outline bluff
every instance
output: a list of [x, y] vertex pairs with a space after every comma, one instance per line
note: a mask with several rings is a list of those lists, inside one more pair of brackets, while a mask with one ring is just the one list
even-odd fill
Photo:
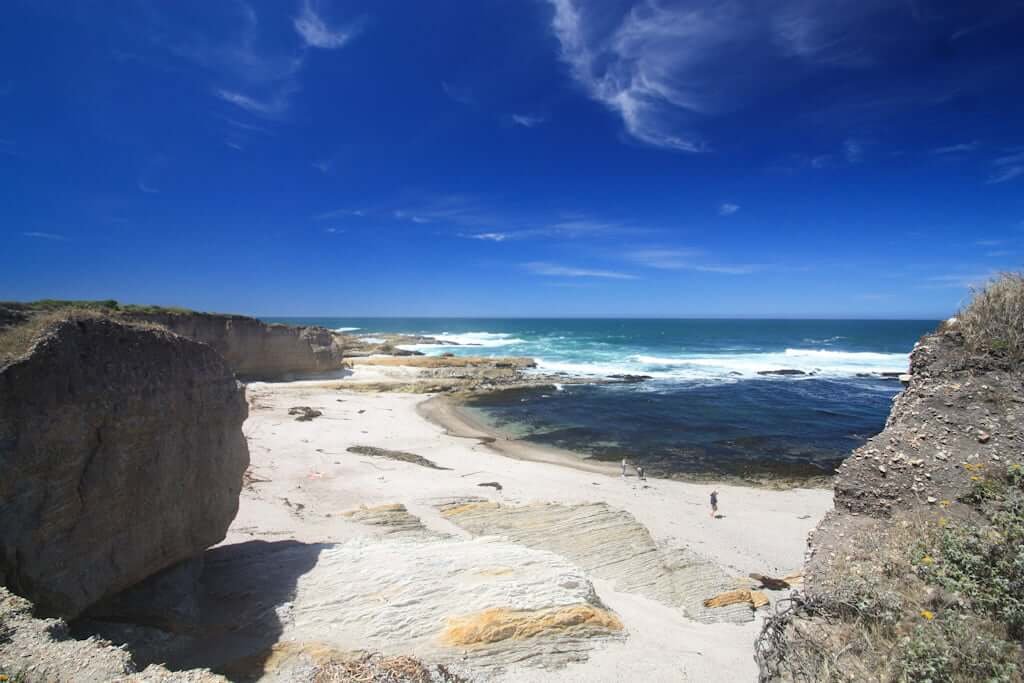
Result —
[[248, 413], [243, 389], [226, 360], [210, 347], [153, 325], [131, 324], [97, 314], [75, 313], [55, 316], [39, 316], [3, 333], [0, 343], [0, 583], [32, 601], [40, 613], [73, 618], [89, 606], [183, 560], [189, 559], [222, 540], [238, 509], [238, 498], [249, 457], [241, 426]]
[[[767, 623], [756, 652], [764, 680], [985, 680], [1020, 681], [1024, 668], [1024, 481], [1024, 372], [1014, 340], [1023, 330], [1018, 312], [1024, 300], [1024, 283], [1008, 277], [996, 283], [963, 312], [967, 319], [952, 319], [914, 346], [906, 389], [896, 397], [884, 430], [850, 455], [835, 476], [835, 507], [809, 536], [804, 591]], [[978, 318], [998, 323], [979, 336]], [[1006, 286], [1015, 291], [995, 305], [991, 294], [1004, 295]]]
[[291, 326], [280, 324], [269, 324], [247, 316], [190, 312], [139, 312], [127, 311], [121, 315], [127, 320], [147, 322], [157, 324], [177, 334], [209, 345], [221, 355], [241, 379], [275, 379], [334, 371], [342, 368], [343, 349], [338, 336], [326, 328], [313, 326]]

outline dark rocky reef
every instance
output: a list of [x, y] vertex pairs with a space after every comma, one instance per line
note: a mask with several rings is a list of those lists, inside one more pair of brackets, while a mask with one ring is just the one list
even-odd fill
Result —
[[0, 583], [32, 601], [40, 614], [73, 617], [100, 600], [125, 589], [170, 566], [193, 557], [222, 540], [237, 511], [243, 474], [250, 460], [241, 427], [248, 413], [244, 393], [227, 362], [213, 348], [152, 325], [141, 326], [99, 315], [70, 314], [40, 323], [28, 342], [7, 351], [0, 366]]

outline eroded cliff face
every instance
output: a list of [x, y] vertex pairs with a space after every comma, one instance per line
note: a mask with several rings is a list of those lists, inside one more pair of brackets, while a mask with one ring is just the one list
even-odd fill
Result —
[[254, 318], [244, 316], [201, 313], [125, 313], [127, 319], [158, 324], [177, 334], [209, 345], [219, 353], [241, 379], [281, 379], [340, 370], [342, 366], [342, 346], [334, 332], [321, 327], [268, 324]]
[[[973, 635], [990, 640], [1003, 626], [941, 576], [962, 559], [942, 556], [938, 548], [949, 538], [995, 538], [986, 516], [986, 491], [1003, 487], [1007, 473], [1019, 472], [1024, 455], [1024, 368], [1006, 360], [969, 352], [954, 319], [920, 340], [911, 355], [910, 377], [904, 392], [896, 397], [884, 430], [850, 455], [835, 476], [835, 507], [809, 536], [803, 596], [795, 602], [791, 613], [769, 623], [758, 647], [763, 680], [917, 680], [914, 667], [932, 666], [913, 659], [933, 646], [941, 651], [946, 638], [972, 629], [954, 623], [956, 619], [986, 619]], [[964, 634], [965, 659], [992, 656], [972, 652]], [[983, 542], [970, 550], [984, 566]], [[868, 627], [876, 629], [862, 638], [859, 634]]]
[[89, 606], [221, 541], [236, 513], [243, 474], [250, 460], [241, 427], [248, 413], [243, 389], [225, 360], [212, 348], [158, 328], [133, 325], [98, 316], [72, 317], [53, 321], [24, 353], [0, 367], [0, 580], [12, 591], [30, 599], [42, 614], [73, 617]]

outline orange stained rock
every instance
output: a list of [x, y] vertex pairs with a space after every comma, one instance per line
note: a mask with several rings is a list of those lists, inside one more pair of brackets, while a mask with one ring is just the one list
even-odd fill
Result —
[[768, 604], [769, 600], [765, 594], [759, 591], [746, 589], [739, 589], [721, 593], [711, 598], [704, 600], [703, 605], [709, 608], [722, 607], [744, 602], [748, 602], [755, 609]]
[[596, 634], [621, 631], [623, 626], [619, 619], [611, 612], [586, 604], [576, 604], [540, 610], [512, 610], [504, 608], [494, 608], [471, 614], [448, 618], [446, 626], [440, 635], [441, 644], [452, 647], [459, 646], [485, 645], [510, 639], [519, 640], [535, 637], [549, 632], [570, 630], [591, 631]]

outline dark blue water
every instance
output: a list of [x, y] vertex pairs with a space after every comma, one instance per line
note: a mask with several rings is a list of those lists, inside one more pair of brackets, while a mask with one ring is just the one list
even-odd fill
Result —
[[[460, 355], [525, 355], [537, 358], [540, 372], [592, 377], [627, 374], [650, 376], [647, 382], [623, 385], [561, 385], [555, 389], [506, 392], [476, 398], [469, 406], [481, 417], [512, 436], [571, 449], [591, 457], [617, 460], [626, 456], [660, 474], [708, 474], [805, 476], [831, 473], [844, 456], [882, 428], [900, 383], [882, 374], [906, 371], [908, 354], [919, 336], [935, 328], [937, 321], [785, 320], [686, 320], [370, 319], [277, 319], [281, 321], [350, 329], [357, 334], [397, 332], [431, 335], [446, 341], [447, 345], [414, 347], [425, 353], [454, 353]], [[805, 375], [779, 376], [758, 374], [778, 370], [801, 371]]]

